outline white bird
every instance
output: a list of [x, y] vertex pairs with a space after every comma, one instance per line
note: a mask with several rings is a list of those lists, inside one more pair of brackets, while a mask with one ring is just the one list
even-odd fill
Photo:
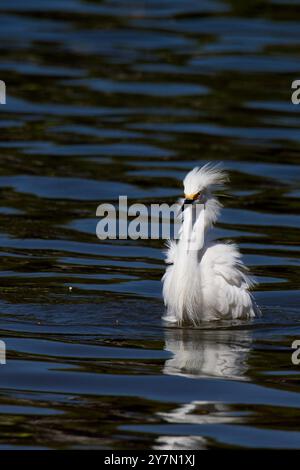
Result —
[[167, 245], [166, 262], [168, 266], [162, 279], [163, 283], [163, 296], [167, 311], [163, 319], [179, 325], [188, 324], [197, 325], [203, 321], [207, 321], [223, 319], [249, 319], [261, 314], [249, 290], [254, 284], [253, 279], [247, 275], [247, 268], [243, 263], [238, 249], [235, 244], [227, 243], [209, 242], [206, 234], [216, 221], [222, 206], [212, 193], [212, 187], [220, 185], [228, 181], [227, 175], [218, 165], [206, 164], [202, 168], [196, 167], [185, 176], [184, 183], [185, 200], [181, 201], [182, 221], [178, 240], [168, 240]]

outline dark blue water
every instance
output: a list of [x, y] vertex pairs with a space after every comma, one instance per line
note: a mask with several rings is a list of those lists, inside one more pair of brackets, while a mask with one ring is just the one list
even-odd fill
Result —
[[[1, 0], [0, 79], [7, 83], [7, 104], [0, 107], [0, 251], [0, 339], [7, 341], [7, 365], [0, 365], [0, 448], [204, 449], [209, 448], [300, 448], [300, 419], [299, 366], [291, 364], [292, 342], [300, 337], [300, 249], [299, 161], [300, 151], [300, 108], [291, 103], [291, 81], [300, 78], [300, 2], [266, 1], [258, 2], [153, 0], [149, 1]], [[197, 329], [165, 328], [160, 321], [163, 310], [160, 279], [164, 270], [161, 240], [121, 240], [99, 241], [96, 236], [96, 210], [99, 202], [117, 203], [119, 194], [127, 194], [130, 202], [171, 202], [181, 195], [181, 181], [188, 169], [208, 161], [222, 161], [232, 177], [217, 230], [218, 239], [235, 239], [259, 283], [255, 294], [264, 316], [252, 322], [216, 323]]]

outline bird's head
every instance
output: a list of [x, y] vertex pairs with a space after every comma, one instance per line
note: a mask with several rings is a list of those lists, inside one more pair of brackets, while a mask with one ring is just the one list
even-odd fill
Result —
[[223, 185], [228, 179], [227, 175], [218, 164], [211, 164], [209, 163], [201, 167], [196, 167], [187, 174], [183, 181], [184, 187], [184, 204], [193, 204], [197, 203], [204, 204], [212, 195], [211, 190], [213, 186]]

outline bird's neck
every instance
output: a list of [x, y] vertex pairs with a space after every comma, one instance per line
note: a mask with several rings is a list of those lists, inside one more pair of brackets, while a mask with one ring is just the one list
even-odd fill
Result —
[[185, 249], [184, 251], [189, 253], [198, 252], [204, 247], [206, 234], [208, 230], [216, 221], [220, 211], [221, 204], [214, 198], [209, 198], [205, 204], [188, 207], [184, 212], [184, 217], [181, 236], [181, 241]]

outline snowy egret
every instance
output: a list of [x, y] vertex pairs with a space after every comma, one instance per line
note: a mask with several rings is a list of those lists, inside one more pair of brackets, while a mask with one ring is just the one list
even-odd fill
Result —
[[167, 269], [163, 277], [163, 295], [167, 311], [163, 319], [179, 325], [186, 324], [197, 325], [203, 321], [207, 321], [223, 319], [249, 319], [261, 314], [249, 290], [254, 285], [254, 281], [247, 273], [247, 268], [243, 263], [236, 244], [212, 242], [208, 240], [208, 231], [216, 221], [222, 206], [212, 192], [213, 188], [228, 181], [227, 174], [217, 165], [207, 164], [200, 168], [198, 166], [188, 173], [184, 180], [184, 187], [185, 199], [180, 201], [182, 212], [182, 222], [178, 240], [169, 240], [166, 256]]

